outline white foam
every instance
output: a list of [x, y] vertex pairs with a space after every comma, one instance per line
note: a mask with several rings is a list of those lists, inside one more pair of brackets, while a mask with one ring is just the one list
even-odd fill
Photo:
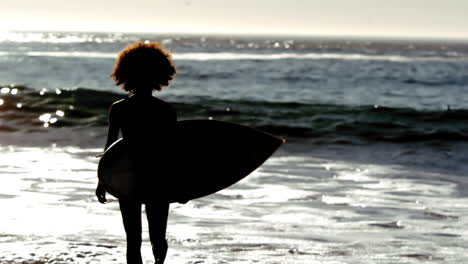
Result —
[[463, 58], [424, 57], [407, 57], [399, 55], [375, 55], [357, 54], [335, 53], [274, 53], [270, 54], [254, 53], [236, 53], [222, 52], [220, 53], [185, 53], [175, 54], [174, 58], [178, 60], [197, 60], [201, 61], [212, 60], [280, 60], [284, 59], [309, 60], [324, 60], [328, 59], [339, 60], [362, 60], [385, 61], [405, 62], [420, 61], [458, 61]]
[[[448, 62], [465, 60], [467, 58], [461, 57], [411, 57], [399, 55], [374, 55], [351, 53], [292, 53], [288, 52], [280, 53], [268, 53], [270, 54], [256, 53], [228, 52], [191, 52], [187, 53], [173, 53], [174, 59], [182, 61], [186, 60], [197, 61], [230, 60], [283, 60], [287, 59], [296, 60], [344, 60], [357, 61], [361, 60], [372, 61], [412, 62], [421, 61], [419, 62], [432, 61]], [[116, 53], [104, 52], [70, 51], [40, 51], [16, 52], [0, 51], [0, 56], [19, 56], [42, 57], [60, 57], [65, 58], [69, 57], [107, 59], [114, 59], [117, 55]]]

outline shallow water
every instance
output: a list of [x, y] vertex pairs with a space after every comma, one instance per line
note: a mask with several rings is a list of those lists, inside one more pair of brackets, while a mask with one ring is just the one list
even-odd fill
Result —
[[[419, 165], [398, 164], [393, 160], [364, 162], [341, 155], [331, 159], [319, 149], [307, 152], [291, 144], [280, 151], [257, 171], [239, 183], [216, 194], [181, 205], [172, 203], [167, 234], [170, 246], [167, 263], [428, 263], [461, 263], [468, 260], [468, 255], [464, 247], [467, 241], [468, 197], [462, 192], [468, 181], [459, 175], [461, 168], [454, 168], [453, 174], [439, 171], [423, 171]], [[93, 156], [100, 150], [71, 147], [25, 147], [5, 146], [1, 148], [0, 173], [3, 181], [0, 190], [0, 207], [3, 211], [0, 228], [0, 263], [19, 263], [24, 260], [40, 261], [44, 263], [124, 263], [125, 241], [117, 201], [102, 206], [93, 197], [97, 160]], [[145, 225], [143, 252], [146, 263], [151, 263], [151, 254]], [[361, 152], [361, 156], [372, 155], [372, 148]], [[345, 151], [340, 145], [335, 151]]]

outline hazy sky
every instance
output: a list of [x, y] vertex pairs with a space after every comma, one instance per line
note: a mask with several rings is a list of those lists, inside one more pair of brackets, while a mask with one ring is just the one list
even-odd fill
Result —
[[142, 32], [245, 33], [320, 35], [395, 36], [468, 38], [468, 0], [257, 0], [124, 0], [0, 0], [0, 30], [58, 30]]

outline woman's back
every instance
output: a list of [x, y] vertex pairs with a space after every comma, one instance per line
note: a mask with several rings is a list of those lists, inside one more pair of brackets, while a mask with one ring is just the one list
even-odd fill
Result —
[[145, 96], [133, 95], [128, 98], [118, 101], [111, 106], [110, 115], [110, 122], [118, 125], [121, 129], [122, 136], [134, 150], [143, 151], [149, 147], [154, 147], [163, 145], [168, 141], [167, 137], [171, 135], [177, 120], [176, 113], [170, 105], [152, 96]]

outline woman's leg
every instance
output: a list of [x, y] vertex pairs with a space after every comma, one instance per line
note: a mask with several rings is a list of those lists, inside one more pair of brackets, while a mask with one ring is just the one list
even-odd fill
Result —
[[122, 216], [123, 220], [124, 228], [126, 233], [127, 243], [127, 264], [142, 264], [141, 249], [142, 238], [141, 237], [142, 230], [141, 215], [141, 203], [134, 201], [119, 199], [119, 203]]
[[146, 212], [149, 226], [150, 240], [152, 245], [152, 249], [155, 260], [155, 263], [160, 264], [164, 263], [168, 249], [168, 245], [166, 239], [166, 233], [167, 223], [169, 208], [169, 203], [148, 202], [146, 205]]

